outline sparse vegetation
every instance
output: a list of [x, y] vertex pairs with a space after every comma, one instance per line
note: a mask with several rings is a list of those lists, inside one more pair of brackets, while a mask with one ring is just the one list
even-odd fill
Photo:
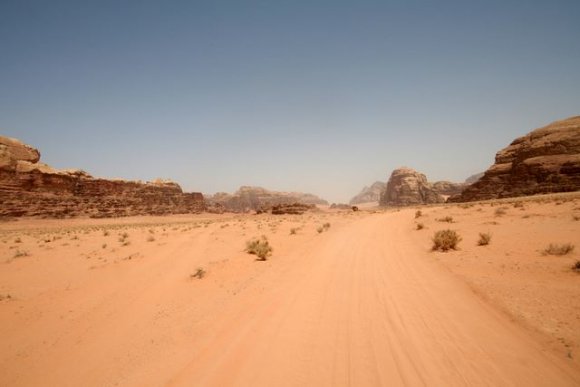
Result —
[[14, 243], [22, 243], [22, 241], [20, 237], [17, 237], [14, 241]]
[[569, 243], [565, 243], [567, 244], [551, 244], [541, 253], [544, 255], [552, 255], [561, 256], [566, 255], [570, 253], [574, 250], [575, 246]]
[[433, 242], [432, 251], [441, 251], [456, 250], [458, 244], [462, 239], [456, 231], [448, 229], [444, 230], [440, 230], [435, 233], [432, 240]]
[[146, 240], [148, 241], [146, 242], [151, 242], [155, 241], [155, 239], [153, 235], [149, 235]]
[[495, 216], [502, 216], [506, 214], [507, 212], [506, 213], [506, 208], [504, 207], [500, 207], [495, 210]]
[[246, 252], [257, 256], [259, 260], [265, 261], [272, 253], [273, 250], [268, 241], [266, 236], [262, 236], [261, 238], [255, 238], [251, 240], [246, 243]]
[[16, 258], [27, 256], [29, 256], [29, 253], [27, 251], [21, 250], [16, 250], [16, 251], [13, 257]]
[[416, 226], [416, 230], [420, 230], [424, 229], [424, 224], [422, 223], [417, 223]]
[[106, 249], [107, 248], [107, 244], [105, 243], [106, 244], [102, 244], [101, 248], [102, 246], [102, 249]]
[[416, 219], [422, 216], [422, 212], [421, 210], [417, 210], [415, 213], [415, 219]]
[[195, 273], [191, 274], [190, 277], [192, 279], [194, 278], [201, 279], [206, 275], [206, 271], [202, 268], [200, 267], [198, 268], [197, 268]]
[[296, 235], [298, 230], [298, 228], [291, 228], [290, 231], [290, 235]]
[[478, 244], [480, 246], [484, 246], [489, 244], [491, 240], [491, 234], [489, 233], [479, 233], [479, 237]]
[[580, 260], [579, 260], [575, 262], [572, 267], [572, 270], [578, 272], [576, 273], [580, 273]]
[[322, 233], [324, 230], [325, 229], [321, 226], [317, 228], [317, 232], [320, 233]]
[[109, 231], [107, 230], [103, 230], [103, 236], [108, 236], [109, 235]]
[[453, 217], [451, 216], [445, 216], [447, 217], [437, 219], [437, 221], [442, 222], [453, 223], [454, 221]]

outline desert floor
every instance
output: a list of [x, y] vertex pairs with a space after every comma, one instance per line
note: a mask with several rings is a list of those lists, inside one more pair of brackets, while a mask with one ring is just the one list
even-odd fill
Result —
[[[421, 207], [422, 216], [415, 218], [417, 207], [398, 210], [325, 211], [297, 216], [249, 215], [206, 215], [115, 219], [23, 220], [0, 223], [0, 386], [397, 386], [401, 385], [456, 386], [580, 386], [580, 274], [571, 268], [580, 258], [580, 195], [559, 195], [473, 204]], [[433, 232], [448, 228], [455, 230], [463, 237], [456, 252], [431, 252]], [[246, 241], [265, 234], [275, 250], [266, 262], [244, 252]], [[575, 250], [561, 257], [542, 253], [550, 243], [575, 245]], [[488, 246], [478, 246], [479, 232], [492, 234]], [[318, 232], [324, 222], [331, 226]]]

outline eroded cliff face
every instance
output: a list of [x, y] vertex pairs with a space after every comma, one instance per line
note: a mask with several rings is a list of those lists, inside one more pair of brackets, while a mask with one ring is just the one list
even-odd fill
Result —
[[101, 217], [118, 217], [122, 216], [176, 214], [201, 212], [205, 207], [202, 193], [184, 193], [179, 185], [172, 182], [159, 180], [145, 183], [133, 181], [98, 179], [81, 170], [57, 170], [39, 162], [40, 158], [39, 151], [15, 139], [0, 136], [0, 217], [38, 216], [59, 218], [80, 216]]
[[384, 190], [387, 184], [383, 182], [376, 181], [369, 187], [364, 187], [359, 194], [358, 194], [350, 200], [349, 204], [354, 205], [364, 203], [379, 202], [381, 194]]
[[380, 201], [380, 205], [387, 206], [404, 206], [426, 204], [437, 203], [441, 203], [446, 200], [433, 189], [432, 185], [428, 182], [425, 175], [407, 167], [403, 167], [394, 170], [391, 175], [385, 189], [381, 195]]
[[547, 193], [576, 191], [580, 189], [580, 115], [552, 123], [546, 126], [535, 130], [526, 135], [516, 139], [507, 147], [496, 154], [495, 162], [478, 181], [468, 187], [458, 196], [451, 198], [451, 201], [460, 202], [522, 196]]
[[234, 194], [220, 193], [207, 197], [208, 205], [212, 208], [219, 208], [223, 211], [236, 212], [265, 211], [269, 211], [275, 206], [282, 204], [288, 205], [293, 204], [320, 205], [328, 205], [328, 202], [312, 194], [295, 192], [283, 192], [271, 191], [261, 187], [242, 186]]

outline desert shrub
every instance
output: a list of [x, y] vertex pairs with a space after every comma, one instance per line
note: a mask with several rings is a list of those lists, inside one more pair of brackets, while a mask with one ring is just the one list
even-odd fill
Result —
[[572, 215], [572, 219], [575, 221], [579, 221], [580, 219], [580, 215]]
[[297, 228], [291, 228], [290, 231], [290, 235], [296, 235], [298, 230]]
[[22, 241], [20, 237], [17, 237], [14, 241], [14, 243], [22, 243]]
[[146, 240], [148, 241], [146, 242], [151, 242], [155, 241], [155, 239], [153, 235], [149, 235]]
[[576, 261], [572, 266], [572, 270], [577, 272], [580, 273], [580, 260]]
[[422, 223], [417, 223], [416, 226], [416, 230], [422, 230], [424, 228], [424, 224]]
[[260, 238], [255, 238], [251, 240], [246, 242], [246, 252], [257, 256], [259, 260], [265, 261], [271, 254], [273, 250], [268, 241], [265, 235]]
[[517, 202], [515, 203], [514, 203], [513, 207], [516, 208], [523, 208], [524, 206], [523, 202]]
[[574, 249], [574, 245], [568, 243], [566, 244], [560, 244], [562, 245], [555, 244], [551, 244], [543, 251], [543, 255], [553, 255], [560, 256], [565, 255], [571, 253]]
[[422, 212], [421, 210], [417, 210], [415, 213], [415, 219], [416, 219], [422, 216]]
[[101, 248], [102, 246], [102, 249], [106, 249], [107, 248], [107, 244], [105, 243], [106, 244], [102, 244]]
[[205, 276], [206, 272], [203, 268], [199, 267], [200, 268], [197, 268], [195, 273], [191, 274], [190, 277], [192, 279], [194, 278], [201, 279]]
[[327, 230], [331, 227], [331, 224], [327, 222], [328, 223], [324, 223], [323, 226], [324, 229]]
[[435, 233], [432, 239], [433, 243], [432, 250], [435, 251], [439, 250], [440, 251], [456, 250], [458, 244], [462, 239], [456, 231], [448, 229], [444, 230], [440, 230]]
[[107, 230], [103, 230], [103, 236], [108, 236], [109, 235], [109, 231]]
[[454, 223], [453, 222], [453, 217], [449, 216], [445, 216], [447, 217], [437, 219], [437, 221], [442, 222]]
[[495, 216], [502, 216], [506, 214], [506, 208], [504, 207], [500, 207], [495, 210]]
[[21, 250], [16, 250], [15, 255], [14, 253], [14, 258], [23, 257], [25, 256], [29, 256], [29, 253], [27, 251]]
[[320, 233], [322, 233], [324, 230], [325, 229], [321, 226], [317, 228], [317, 232]]
[[479, 237], [478, 244], [480, 246], [484, 246], [489, 244], [491, 240], [491, 234], [489, 233], [479, 233]]

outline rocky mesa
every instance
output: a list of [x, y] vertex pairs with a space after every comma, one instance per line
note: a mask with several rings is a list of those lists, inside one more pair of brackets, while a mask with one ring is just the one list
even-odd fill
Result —
[[40, 151], [16, 139], [0, 136], [0, 218], [27, 216], [52, 217], [58, 218], [82, 216], [99, 217], [118, 217], [122, 216], [197, 213], [203, 211], [205, 206], [203, 195], [199, 193], [184, 193], [179, 185], [171, 181], [159, 180], [144, 183], [136, 181], [114, 180], [95, 178], [81, 170], [58, 170], [40, 162]]
[[289, 204], [328, 205], [327, 201], [312, 194], [295, 192], [283, 192], [271, 191], [261, 187], [241, 186], [234, 194], [220, 193], [205, 197], [208, 203], [208, 207], [216, 212], [224, 211], [240, 213], [254, 211], [269, 211], [274, 206], [282, 204]]
[[466, 188], [460, 195], [450, 198], [450, 201], [459, 202], [523, 196], [538, 194], [575, 191], [580, 190], [580, 115], [563, 120], [554, 122], [544, 127], [535, 130], [526, 135], [516, 139], [507, 147], [496, 153], [495, 162], [478, 181]]
[[444, 197], [437, 192], [427, 180], [425, 175], [407, 167], [403, 167], [394, 170], [391, 175], [388, 181], [385, 189], [381, 194], [380, 201], [380, 205], [385, 206], [404, 206], [426, 204], [437, 203], [441, 203], [445, 202]]

